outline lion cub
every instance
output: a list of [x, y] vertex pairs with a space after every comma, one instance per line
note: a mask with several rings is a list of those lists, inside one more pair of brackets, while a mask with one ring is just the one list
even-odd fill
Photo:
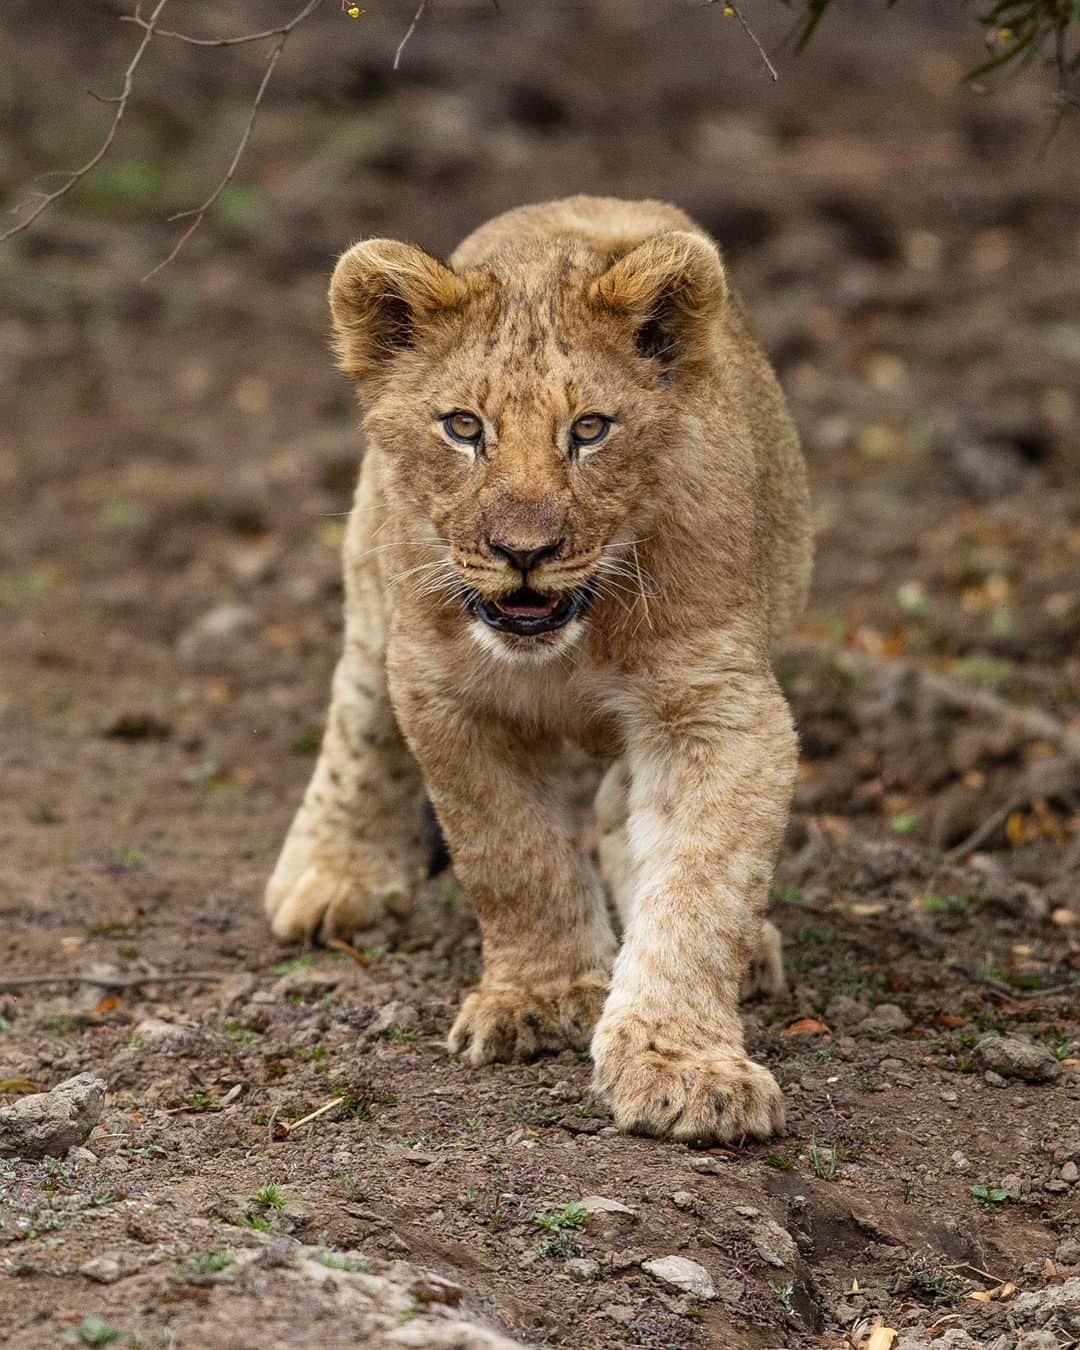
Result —
[[[419, 815], [425, 788], [483, 928], [484, 977], [464, 1001], [448, 1042], [474, 1065], [591, 1044], [596, 1084], [620, 1128], [699, 1142], [769, 1134], [784, 1127], [783, 1097], [770, 1073], [746, 1057], [738, 1008], [740, 985], [755, 958], [773, 983], [782, 979], [775, 931], [762, 923], [772, 868], [788, 814], [796, 763], [796, 734], [768, 654], [803, 606], [812, 561], [807, 492], [799, 444], [773, 373], [751, 334], [712, 240], [670, 204], [581, 197], [509, 211], [473, 232], [444, 265], [413, 246], [379, 238], [354, 245], [336, 265], [329, 296], [341, 366], [357, 382], [368, 446], [345, 543], [346, 631], [319, 762], [267, 889], [267, 909], [279, 938], [353, 933], [390, 912], [403, 916], [425, 867]], [[600, 876], [576, 846], [567, 808], [566, 745], [578, 745], [608, 766], [597, 800], [603, 870], [622, 922], [621, 946], [613, 933]]]

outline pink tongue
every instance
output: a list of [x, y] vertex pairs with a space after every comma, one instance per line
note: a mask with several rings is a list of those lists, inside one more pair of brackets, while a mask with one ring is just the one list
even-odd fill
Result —
[[533, 618], [542, 618], [551, 614], [556, 607], [558, 601], [554, 597], [540, 604], [531, 604], [523, 603], [511, 604], [504, 601], [496, 601], [497, 608], [505, 614], [512, 617]]

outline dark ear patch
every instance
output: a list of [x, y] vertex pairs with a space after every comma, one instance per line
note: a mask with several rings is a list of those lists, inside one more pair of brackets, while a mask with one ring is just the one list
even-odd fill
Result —
[[341, 368], [362, 383], [377, 377], [395, 354], [415, 344], [419, 329], [439, 313], [455, 308], [465, 300], [466, 287], [462, 279], [418, 248], [392, 240], [374, 239], [355, 245], [340, 257], [330, 282], [329, 299], [335, 332], [335, 343]]
[[592, 285], [591, 295], [596, 302], [635, 321], [635, 346], [640, 355], [653, 359], [670, 368], [678, 363], [705, 359], [711, 350], [713, 330], [726, 298], [726, 280], [717, 249], [703, 236], [687, 231], [672, 231], [652, 237], [621, 257]]

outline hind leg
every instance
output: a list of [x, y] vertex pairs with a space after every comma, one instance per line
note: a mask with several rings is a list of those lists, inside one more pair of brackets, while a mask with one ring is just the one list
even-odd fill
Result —
[[410, 912], [414, 889], [426, 872], [422, 817], [423, 790], [420, 772], [403, 739], [390, 703], [385, 670], [385, 631], [382, 589], [376, 568], [368, 561], [371, 512], [364, 501], [366, 485], [362, 482], [345, 549], [346, 597], [345, 647], [334, 676], [332, 698], [320, 756], [302, 804], [292, 824], [266, 891], [266, 909], [276, 936], [283, 939], [347, 937], [389, 915], [404, 917]]
[[786, 992], [787, 987], [783, 961], [781, 933], [769, 919], [762, 922], [761, 937], [758, 945], [752, 953], [748, 967], [740, 987], [740, 999], [745, 1000], [756, 997], [776, 997]]
[[627, 833], [629, 790], [629, 773], [625, 760], [619, 758], [608, 768], [597, 791], [594, 805], [599, 839], [598, 850], [600, 870], [610, 897], [617, 911], [621, 927], [625, 930], [629, 922], [633, 891], [633, 865]]

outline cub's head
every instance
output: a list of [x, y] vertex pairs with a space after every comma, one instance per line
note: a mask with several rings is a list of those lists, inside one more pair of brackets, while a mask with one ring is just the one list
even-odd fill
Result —
[[504, 245], [477, 267], [453, 270], [406, 243], [378, 239], [357, 244], [340, 258], [329, 291], [341, 367], [356, 380], [370, 438], [388, 458], [397, 501], [414, 525], [407, 533], [439, 545], [439, 559], [417, 574], [418, 588], [462, 612], [475, 637], [490, 651], [513, 658], [551, 656], [580, 634], [594, 600], [630, 608], [643, 581], [634, 550], [653, 534], [660, 483], [668, 483], [696, 384], [713, 359], [726, 286], [719, 256], [707, 239], [690, 231], [673, 230], [611, 250], [575, 237], [529, 237]]

